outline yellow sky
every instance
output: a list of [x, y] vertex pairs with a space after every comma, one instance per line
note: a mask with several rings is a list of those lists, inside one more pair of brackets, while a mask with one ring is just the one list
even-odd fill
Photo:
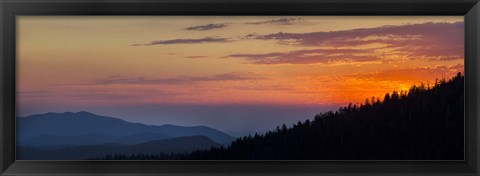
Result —
[[[456, 24], [463, 22], [463, 17], [457, 16], [380, 17], [314, 16], [289, 17], [251, 16], [240, 17], [214, 16], [81, 16], [19, 16], [17, 20], [17, 49], [18, 88], [20, 105], [33, 106], [45, 103], [68, 107], [89, 104], [117, 104], [121, 105], [154, 104], [301, 104], [314, 104], [325, 105], [363, 102], [365, 98], [381, 96], [394, 90], [405, 90], [412, 85], [422, 82], [433, 82], [435, 78], [450, 77], [463, 68], [463, 46], [457, 46], [463, 39], [463, 33]], [[206, 30], [186, 30], [190, 27], [203, 26], [214, 24], [218, 27]], [[436, 54], [440, 53], [449, 58], [442, 58]], [[442, 29], [448, 33], [442, 34]]]

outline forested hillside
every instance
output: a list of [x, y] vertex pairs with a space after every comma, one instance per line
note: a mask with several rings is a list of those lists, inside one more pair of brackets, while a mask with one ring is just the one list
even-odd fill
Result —
[[198, 150], [192, 153], [151, 155], [147, 154], [140, 154], [128, 156], [122, 155], [107, 156], [94, 159], [143, 159], [154, 160], [158, 159], [217, 160], [281, 160], [285, 159], [300, 160], [433, 160], [462, 160], [464, 156], [464, 77], [459, 73], [455, 77], [447, 81], [441, 80], [430, 86], [424, 84], [411, 87], [408, 92], [394, 92], [387, 94], [380, 100], [376, 98], [369, 98], [362, 104], [356, 105], [350, 104], [335, 111], [324, 112], [317, 115], [313, 119], [300, 122], [291, 126], [283, 125], [264, 134], [258, 134], [242, 137], [234, 141], [227, 147], [218, 147], [207, 150]]

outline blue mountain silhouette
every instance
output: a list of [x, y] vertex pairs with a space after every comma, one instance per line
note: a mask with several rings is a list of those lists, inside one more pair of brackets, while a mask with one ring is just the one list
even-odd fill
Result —
[[141, 154], [177, 153], [190, 152], [194, 150], [204, 149], [208, 149], [212, 147], [218, 147], [222, 145], [216, 143], [209, 138], [204, 136], [188, 136], [186, 137], [182, 137], [151, 141], [134, 145], [128, 145], [113, 143], [93, 145], [77, 146], [65, 146], [61, 148], [43, 148], [21, 147], [17, 147], [17, 159], [22, 160], [81, 160], [90, 158], [101, 157], [107, 155], [122, 154], [124, 155]]
[[150, 125], [128, 122], [117, 118], [102, 116], [83, 111], [81, 112], [49, 113], [17, 118], [17, 145], [22, 146], [43, 146], [66, 145], [87, 145], [107, 143], [134, 144], [155, 140], [189, 136], [204, 136], [209, 138], [219, 144], [227, 145], [234, 140], [234, 137], [215, 129], [203, 126], [197, 126], [187, 127], [171, 125]]

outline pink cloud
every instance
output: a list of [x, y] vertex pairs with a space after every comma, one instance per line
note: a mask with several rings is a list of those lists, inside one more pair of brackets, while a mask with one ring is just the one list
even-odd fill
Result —
[[[301, 50], [289, 52], [276, 52], [261, 54], [237, 54], [227, 56], [229, 57], [241, 57], [250, 61], [255, 64], [280, 64], [284, 63], [295, 64], [322, 63], [326, 64], [330, 63], [343, 62], [365, 62], [375, 60], [379, 60], [391, 56], [400, 56], [407, 59], [415, 59], [429, 61], [454, 60], [463, 59], [464, 51], [464, 22], [446, 23], [433, 23], [413, 24], [394, 26], [384, 26], [373, 28], [366, 28], [347, 30], [324, 32], [296, 33], [286, 33], [282, 32], [262, 35], [254, 34], [247, 35], [245, 39], [268, 40], [274, 40], [281, 44], [304, 46], [315, 46], [331, 49], [311, 50]], [[341, 48], [353, 48], [377, 43], [378, 47], [367, 50], [358, 50], [338, 49]], [[313, 53], [318, 54], [315, 56], [305, 56], [306, 53]]]

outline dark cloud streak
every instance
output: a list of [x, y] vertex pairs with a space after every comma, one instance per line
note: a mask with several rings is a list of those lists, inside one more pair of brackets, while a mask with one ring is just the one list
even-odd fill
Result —
[[192, 39], [181, 39], [165, 40], [151, 41], [150, 43], [140, 44], [135, 44], [131, 46], [142, 46], [161, 45], [182, 44], [190, 44], [209, 43], [222, 43], [229, 42], [230, 40], [226, 38], [204, 37], [206, 38]]
[[185, 28], [185, 30], [194, 31], [204, 31], [218, 29], [224, 28], [228, 26], [228, 25], [223, 23], [221, 24], [209, 24], [205, 25], [193, 26]]
[[295, 23], [296, 22], [303, 20], [302, 18], [280, 18], [282, 19], [278, 19], [263, 21], [252, 22], [248, 22], [245, 24], [260, 25], [265, 24], [269, 24], [286, 25], [291, 25]]

